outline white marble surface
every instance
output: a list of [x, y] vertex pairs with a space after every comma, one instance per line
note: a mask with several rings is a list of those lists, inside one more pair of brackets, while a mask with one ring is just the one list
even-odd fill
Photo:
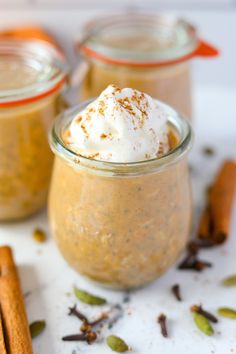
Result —
[[[221, 279], [232, 273], [236, 273], [235, 249], [236, 245], [236, 211], [235, 209], [230, 240], [226, 244], [213, 250], [206, 250], [202, 252], [202, 258], [213, 262], [214, 267], [199, 274], [177, 271], [174, 267], [158, 281], [143, 289], [131, 293], [131, 302], [124, 304], [125, 316], [113, 327], [112, 332], [124, 338], [132, 347], [134, 353], [143, 354], [180, 354], [184, 353], [199, 354], [224, 354], [236, 352], [236, 321], [223, 319], [215, 326], [216, 334], [212, 337], [206, 337], [196, 329], [189, 308], [193, 304], [202, 302], [206, 308], [213, 312], [220, 306], [229, 306], [236, 307], [235, 303], [236, 289], [225, 289], [220, 284]], [[78, 320], [67, 316], [68, 306], [77, 303], [80, 309], [91, 316], [101, 312], [99, 308], [92, 309], [88, 306], [77, 302], [72, 291], [74, 285], [88, 290], [96, 294], [101, 295], [114, 302], [122, 302], [125, 293], [102, 289], [89, 283], [68, 267], [59, 254], [54, 243], [50, 238], [45, 244], [39, 245], [32, 239], [32, 230], [36, 227], [41, 227], [49, 233], [46, 218], [46, 213], [42, 213], [28, 221], [20, 223], [0, 225], [0, 244], [8, 244], [13, 247], [20, 274], [24, 293], [30, 293], [25, 297], [29, 322], [40, 319], [45, 319], [47, 323], [46, 331], [33, 341], [35, 354], [85, 354], [90, 353], [105, 354], [111, 353], [104, 343], [96, 343], [90, 346], [83, 343], [66, 343], [61, 341], [61, 337], [66, 334], [75, 333], [79, 328]], [[236, 93], [233, 89], [197, 88], [195, 96], [195, 105], [196, 111], [195, 128], [196, 132], [195, 145], [190, 159], [194, 169], [193, 176], [193, 183], [195, 212], [196, 220], [203, 203], [205, 186], [210, 182], [220, 161], [227, 156], [236, 158]], [[170, 338], [166, 339], [160, 335], [159, 327], [156, 322], [156, 317], [161, 312], [167, 313]], [[180, 304], [174, 299], [170, 291], [170, 287], [177, 282], [181, 285], [184, 301]], [[201, 149], [205, 144], [214, 146], [217, 154], [213, 157], [207, 157], [202, 154]]]

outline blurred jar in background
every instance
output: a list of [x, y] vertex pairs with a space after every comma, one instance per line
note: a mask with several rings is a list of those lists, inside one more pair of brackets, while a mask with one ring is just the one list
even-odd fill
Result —
[[53, 159], [48, 143], [48, 129], [57, 114], [62, 111], [64, 104], [62, 93], [65, 87], [66, 71], [64, 57], [55, 47], [43, 41], [35, 40], [0, 40], [0, 47], [0, 220], [13, 220], [27, 217], [43, 207], [46, 201]]
[[169, 104], [190, 119], [192, 115], [192, 108], [191, 95], [192, 91], [190, 61], [195, 56], [217, 56], [217, 50], [205, 43], [199, 40], [195, 28], [184, 20], [169, 16], [159, 16], [131, 14], [125, 14], [116, 16], [103, 17], [87, 24], [76, 44], [79, 55], [86, 60], [87, 65], [82, 61], [81, 66], [84, 77], [81, 85], [80, 98], [84, 100], [98, 95], [107, 85], [112, 83], [122, 87], [128, 87], [135, 88]]

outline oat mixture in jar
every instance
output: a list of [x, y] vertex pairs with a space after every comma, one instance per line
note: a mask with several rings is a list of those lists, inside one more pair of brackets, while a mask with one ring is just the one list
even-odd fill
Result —
[[0, 221], [14, 220], [26, 217], [37, 211], [45, 205], [51, 173], [53, 157], [47, 141], [48, 130], [57, 114], [61, 112], [65, 105], [62, 95], [65, 85], [66, 70], [64, 60], [60, 53], [49, 44], [42, 41], [0, 41]]
[[[51, 146], [56, 156], [49, 199], [49, 216], [52, 232], [59, 248], [66, 261], [76, 270], [87, 277], [103, 285], [115, 288], [131, 288], [141, 286], [156, 279], [174, 263], [186, 245], [189, 235], [192, 210], [187, 153], [191, 144], [191, 127], [172, 108], [158, 101], [153, 102], [158, 105], [159, 117], [155, 116], [155, 110], [149, 109], [148, 113], [143, 110], [144, 106], [138, 107], [134, 98], [133, 105], [125, 98], [118, 98], [112, 109], [114, 91], [105, 90], [103, 96], [104, 100], [109, 97], [109, 104], [104, 117], [104, 101], [99, 97], [97, 106], [83, 104], [63, 114], [55, 123], [50, 138]], [[158, 147], [153, 158], [151, 139]], [[82, 155], [82, 144], [85, 149], [86, 157]], [[132, 107], [137, 110], [134, 116], [132, 112]], [[127, 162], [113, 162], [119, 159]], [[140, 146], [140, 133], [143, 138]], [[137, 161], [142, 157], [144, 161]], [[128, 131], [129, 141], [126, 135]], [[109, 111], [110, 117], [106, 116]]]
[[217, 56], [217, 50], [205, 43], [199, 40], [196, 30], [192, 25], [181, 19], [170, 16], [160, 16], [133, 14], [118, 15], [100, 18], [88, 23], [77, 42], [77, 46], [80, 59], [85, 60], [87, 64], [87, 72], [81, 86], [80, 96], [82, 101], [97, 96], [108, 84], [113, 83], [125, 87], [135, 88], [169, 104], [185, 116], [190, 119], [192, 115], [192, 88], [190, 60], [196, 56]]

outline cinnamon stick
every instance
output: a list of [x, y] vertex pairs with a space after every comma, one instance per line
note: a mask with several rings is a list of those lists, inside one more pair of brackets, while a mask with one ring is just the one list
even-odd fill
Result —
[[231, 217], [231, 213], [233, 205], [234, 198], [236, 190], [236, 162], [229, 160], [224, 163], [219, 172], [209, 192], [208, 200], [206, 208], [203, 213], [200, 223], [198, 231], [198, 237], [203, 240], [211, 241], [214, 245], [223, 243], [227, 238], [229, 233]]
[[4, 336], [4, 332], [1, 313], [0, 311], [0, 353], [3, 354], [7, 354], [5, 342]]
[[209, 239], [211, 231], [210, 228], [210, 216], [209, 209], [210, 208], [206, 207], [202, 214], [200, 221], [198, 235], [199, 233], [199, 237], [201, 240], [205, 240]]
[[15, 265], [10, 247], [5, 246], [0, 248], [0, 301], [2, 320], [4, 339], [7, 354], [33, 354], [32, 346], [28, 323], [24, 306], [23, 296], [22, 295], [17, 270]]

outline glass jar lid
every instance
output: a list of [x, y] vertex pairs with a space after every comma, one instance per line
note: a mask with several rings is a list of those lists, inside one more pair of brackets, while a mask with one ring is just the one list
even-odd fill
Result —
[[119, 15], [100, 18], [89, 23], [85, 27], [77, 43], [80, 51], [84, 55], [115, 64], [135, 65], [139, 66], [146, 65], [162, 65], [167, 63], [185, 60], [191, 57], [198, 48], [199, 42], [195, 28], [184, 20], [171, 16], [161, 16], [130, 14]]
[[1, 40], [0, 43], [0, 107], [8, 107], [31, 102], [44, 97], [57, 91], [65, 82], [67, 72], [68, 72], [64, 57], [56, 47], [44, 41], [38, 40], [17, 40], [13, 41]]

